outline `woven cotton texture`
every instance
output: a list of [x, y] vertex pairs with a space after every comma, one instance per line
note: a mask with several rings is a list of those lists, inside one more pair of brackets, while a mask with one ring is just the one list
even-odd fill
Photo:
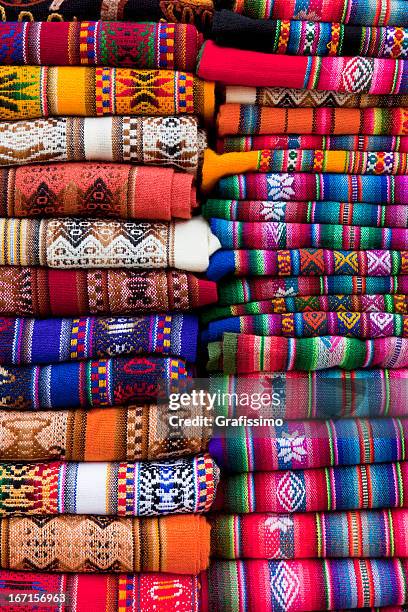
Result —
[[0, 514], [5, 515], [19, 513], [30, 515], [80, 514], [84, 515], [151, 516], [170, 514], [181, 514], [202, 513], [209, 509], [213, 501], [218, 480], [218, 469], [208, 455], [198, 455], [192, 458], [155, 462], [123, 463], [64, 463], [60, 462], [27, 464], [0, 463], [0, 480], [4, 493], [0, 502]]
[[379, 135], [367, 136], [363, 135], [357, 136], [350, 135], [336, 136], [300, 135], [256, 135], [252, 136], [248, 135], [246, 136], [228, 136], [218, 139], [216, 144], [218, 153], [246, 151], [266, 149], [288, 149], [292, 148], [307, 149], [315, 148], [329, 150], [379, 151], [379, 150], [408, 152], [408, 138], [405, 136], [395, 136]]

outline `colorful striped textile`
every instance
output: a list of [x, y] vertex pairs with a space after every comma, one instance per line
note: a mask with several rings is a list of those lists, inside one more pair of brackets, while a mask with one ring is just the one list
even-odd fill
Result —
[[310, 371], [335, 367], [348, 370], [377, 367], [395, 369], [408, 367], [408, 338], [390, 337], [365, 340], [340, 336], [326, 336], [307, 338], [290, 338], [275, 336], [260, 336], [241, 333], [225, 332], [220, 342], [210, 342], [208, 346], [209, 360], [207, 366], [208, 371], [220, 370], [228, 374], [295, 370]]
[[[211, 232], [208, 223], [201, 216], [182, 221], [158, 222], [120, 220], [84, 219], [67, 217], [54, 219], [34, 219], [0, 218], [0, 266], [42, 266], [60, 269], [80, 268], [84, 269], [105, 268], [130, 268], [150, 270], [168, 268], [173, 268], [193, 272], [205, 272], [209, 264], [209, 256], [221, 246], [218, 240]], [[397, 229], [392, 231], [405, 232]]]
[[172, 270], [168, 271], [157, 271], [93, 270], [54, 270], [42, 268], [5, 266], [0, 268], [0, 313], [5, 316], [33, 316], [37, 317], [56, 316], [104, 315], [109, 314], [115, 315], [136, 314], [147, 312], [160, 312], [168, 310], [189, 311], [194, 308], [217, 301], [217, 289], [215, 283], [198, 278], [193, 275]]
[[168, 514], [186, 514], [207, 512], [212, 504], [216, 489], [219, 471], [209, 455], [198, 455], [194, 457], [156, 462], [122, 463], [66, 463], [60, 462], [24, 464], [0, 463], [0, 481], [2, 488], [2, 495], [0, 499], [0, 515], [10, 515], [18, 513], [29, 515], [81, 514], [86, 515], [153, 516]]
[[[295, 249], [306, 248], [350, 250], [367, 249], [408, 249], [408, 228], [385, 228], [321, 224], [301, 224], [270, 221], [256, 222], [243, 222], [212, 218], [210, 222], [211, 231], [219, 240], [223, 249], [256, 249], [260, 250]], [[25, 258], [15, 264], [33, 265], [46, 264], [46, 258], [39, 262], [34, 259]], [[13, 253], [0, 260], [3, 265], [12, 263]], [[0, 229], [5, 222], [0, 218]], [[191, 271], [201, 271], [195, 268]], [[57, 265], [57, 259], [53, 267]], [[13, 223], [11, 219], [9, 226]]]
[[173, 169], [136, 166], [129, 164], [89, 162], [85, 164], [80, 162], [40, 164], [5, 168], [0, 168], [0, 209], [2, 217], [58, 217], [63, 216], [114, 217], [134, 219], [169, 220], [174, 217], [187, 219], [191, 217], [192, 209], [198, 205], [192, 175], [187, 173], [177, 173]]
[[205, 218], [215, 217], [228, 220], [247, 221], [274, 221], [292, 223], [307, 223], [362, 226], [375, 227], [399, 227], [404, 228], [408, 227], [408, 210], [406, 206], [339, 202], [326, 201], [322, 202], [284, 202], [224, 200], [210, 199], [202, 206], [201, 211]]
[[213, 10], [213, 4], [211, 0], [161, 0], [65, 0], [61, 3], [50, 0], [36, 0], [35, 3], [23, 4], [14, 0], [0, 0], [0, 11], [3, 21], [80, 21], [89, 19], [107, 21], [161, 21], [195, 23], [197, 26], [206, 27], [212, 18]]
[[[4, 166], [50, 162], [100, 161], [125, 162], [151, 165], [168, 166], [193, 174], [197, 172], [199, 162], [206, 144], [206, 133], [198, 127], [198, 119], [192, 116], [154, 117], [120, 117], [68, 117], [0, 123], [0, 165]], [[109, 216], [109, 208], [104, 213]], [[172, 180], [181, 181], [178, 177]], [[166, 175], [162, 173], [163, 181]]]
[[152, 357], [118, 357], [113, 359], [92, 360], [39, 366], [1, 366], [0, 371], [1, 390], [0, 395], [2, 408], [14, 410], [31, 410], [121, 406], [127, 404], [148, 401], [155, 402], [168, 396], [169, 392], [176, 392], [185, 387], [186, 380], [190, 373], [184, 361], [176, 358]]
[[275, 0], [268, 2], [257, 0], [235, 0], [232, 5], [234, 11], [254, 18], [265, 19], [289, 19], [302, 20], [306, 19], [318, 22], [323, 21], [379, 26], [387, 25], [408, 26], [408, 16], [406, 12], [405, 0], [393, 0], [392, 4], [384, 6], [382, 0], [320, 0], [316, 1], [312, 0]]
[[[233, 473], [258, 472], [293, 469], [304, 469], [377, 463], [390, 463], [407, 460], [408, 426], [408, 419], [379, 418], [381, 419], [341, 419], [337, 421], [330, 420], [288, 421], [281, 425], [240, 426], [234, 429], [234, 433], [222, 431], [210, 441], [209, 451], [219, 467]], [[408, 530], [406, 544], [408, 547]]]
[[230, 85], [225, 87], [225, 103], [230, 104], [255, 105], [259, 106], [292, 108], [305, 107], [343, 107], [347, 108], [396, 107], [406, 107], [408, 103], [408, 96], [400, 94], [388, 95], [380, 95], [348, 93], [333, 91], [326, 91], [282, 88], [276, 87], [247, 87]]
[[210, 322], [202, 337], [206, 342], [210, 342], [222, 340], [223, 334], [228, 332], [249, 334], [261, 336], [270, 336], [304, 338], [326, 336], [341, 336], [368, 340], [376, 338], [389, 337], [408, 337], [408, 316], [399, 314], [365, 312], [323, 312], [315, 311], [305, 313], [265, 314], [246, 315], [226, 318]]
[[[43, 600], [47, 600], [47, 594], [54, 594], [56, 604], [47, 605], [47, 612], [60, 612], [63, 601], [69, 601], [70, 612], [117, 612], [126, 606], [132, 606], [133, 612], [144, 612], [149, 609], [154, 609], [158, 612], [167, 612], [170, 606], [181, 612], [201, 612], [201, 581], [199, 575], [180, 575], [157, 573], [115, 574], [103, 573], [98, 574], [70, 573], [65, 574], [21, 571], [0, 570], [0, 599], [6, 602], [8, 612], [20, 612], [24, 609], [22, 603], [12, 603], [17, 595], [24, 593], [38, 594]], [[28, 604], [30, 612], [36, 610], [35, 604]], [[165, 593], [164, 597], [158, 597], [156, 593]]]
[[191, 362], [195, 361], [197, 353], [198, 320], [196, 316], [187, 314], [166, 313], [131, 317], [92, 317], [37, 319], [29, 318], [0, 318], [0, 363], [16, 365], [27, 364], [48, 364], [66, 361], [138, 354], [174, 355]]
[[329, 150], [380, 151], [378, 150], [408, 152], [408, 138], [403, 136], [375, 136], [355, 136], [351, 135], [335, 136], [301, 135], [257, 135], [251, 136], [228, 136], [217, 140], [216, 147], [218, 153], [236, 152], [266, 149], [290, 149], [294, 148], [305, 149], [315, 148]]
[[197, 73], [200, 78], [210, 81], [217, 81], [227, 85], [259, 86], [264, 87], [284, 87], [302, 89], [312, 89], [353, 93], [386, 94], [408, 94], [408, 60], [401, 60], [361, 57], [326, 57], [271, 54], [219, 46], [210, 40], [206, 40], [198, 57]]
[[[313, 372], [271, 372], [263, 374], [257, 373], [239, 376], [216, 374], [210, 375], [210, 391], [218, 396], [217, 413], [228, 418], [250, 417], [254, 418], [311, 419], [345, 418], [349, 417], [408, 416], [408, 369], [390, 370], [379, 369], [346, 371], [338, 369], [332, 369]], [[264, 392], [270, 400], [259, 404], [261, 397]]]
[[384, 152], [334, 151], [306, 149], [268, 150], [232, 153], [218, 155], [209, 149], [204, 152], [204, 159], [202, 171], [202, 190], [207, 193], [214, 188], [218, 180], [224, 176], [249, 172], [257, 172], [262, 173], [277, 172], [335, 173], [373, 175], [391, 175], [408, 174], [408, 154], [396, 152]]
[[367, 558], [408, 558], [408, 511], [399, 509], [378, 511], [356, 511], [332, 513], [257, 514], [245, 515], [218, 515], [212, 518], [211, 543], [212, 557], [224, 559], [270, 559]]
[[[253, 277], [243, 279], [239, 278], [223, 281], [217, 285], [219, 298], [218, 305], [223, 306], [229, 306], [233, 304], [242, 304], [259, 300], [276, 299], [300, 298], [296, 303], [308, 305], [311, 296], [333, 296], [332, 301], [338, 300], [338, 306], [329, 310], [354, 310], [345, 306], [350, 299], [365, 300], [368, 305], [370, 300], [377, 300], [379, 295], [396, 309], [400, 304], [404, 309], [407, 302], [404, 297], [408, 292], [408, 275], [399, 275], [401, 276], [379, 277], [344, 276], [301, 277], [276, 278], [272, 277], [265, 277], [261, 278]], [[346, 298], [346, 303], [343, 302], [343, 296], [351, 296]], [[339, 294], [342, 298], [336, 298]], [[312, 310], [320, 310], [313, 307]]]
[[[1, 564], [3, 569], [41, 571], [52, 569], [53, 572], [86, 572], [90, 573], [103, 572], [140, 572], [149, 571], [186, 574], [197, 574], [208, 567], [210, 546], [210, 527], [205, 518], [199, 515], [175, 516], [167, 516], [155, 518], [123, 518], [92, 516], [76, 516], [65, 515], [54, 517], [49, 516], [31, 517], [12, 517], [8, 519], [0, 519], [1, 547]], [[181, 547], [185, 554], [179, 555]]]
[[222, 178], [219, 182], [214, 195], [221, 198], [245, 200], [291, 201], [295, 199], [301, 201], [319, 200], [320, 201], [331, 200], [349, 202], [359, 202], [389, 204], [408, 204], [408, 176], [366, 176], [362, 175], [322, 174], [291, 173], [261, 174], [254, 174], [234, 175]]
[[[204, 38], [193, 25], [160, 23], [142, 23], [89, 21], [68, 23], [57, 21], [38, 23], [27, 21], [0, 23], [0, 65], [44, 65], [55, 66], [78, 65], [117, 66], [154, 69], [158, 68], [194, 71], [198, 53]], [[385, 35], [387, 39], [392, 36], [391, 31]], [[389, 56], [397, 57], [394, 52]], [[404, 47], [403, 39], [400, 46]]]
[[331, 56], [359, 56], [393, 58], [408, 58], [408, 29], [394, 26], [378, 27], [351, 26], [337, 23], [317, 22], [311, 20], [297, 21], [284, 19], [271, 20], [259, 19], [255, 20], [226, 10], [215, 11], [210, 36], [218, 45], [237, 48], [277, 54]]
[[[191, 455], [206, 451], [212, 428], [203, 424], [192, 427], [184, 426], [171, 426], [168, 417], [168, 405], [131, 405], [127, 407], [66, 410], [57, 410], [26, 412], [8, 410], [0, 412], [0, 461], [25, 461], [129, 461], [158, 460]], [[183, 411], [187, 416], [200, 418], [206, 414], [206, 408], [202, 406], [190, 406]]]
[[334, 275], [387, 276], [408, 273], [408, 251], [398, 251], [370, 250], [350, 251], [326, 249], [295, 249], [274, 251], [256, 250], [220, 250], [211, 257], [207, 275], [212, 280], [218, 280], [229, 273], [238, 276], [311, 276]]
[[280, 612], [314, 612], [328, 610], [336, 610], [344, 612], [348, 609], [374, 610], [374, 606], [381, 606], [381, 610], [389, 609], [382, 606], [392, 606], [389, 611], [405, 610], [408, 599], [405, 586], [408, 569], [408, 560], [395, 558], [391, 560], [381, 559], [297, 560], [287, 561], [265, 560], [213, 561], [208, 572], [208, 599], [211, 612]]
[[205, 82], [186, 72], [167, 70], [137, 70], [126, 68], [90, 67], [74, 67], [0, 66], [0, 81], [2, 88], [0, 99], [0, 120], [27, 119], [52, 116], [60, 116], [147, 115], [157, 115], [200, 114], [208, 121], [212, 120], [214, 109], [214, 83]]
[[408, 461], [398, 463], [384, 463], [289, 471], [256, 472], [230, 475], [222, 478], [219, 485], [214, 509], [234, 513], [275, 512], [279, 513], [369, 509], [408, 507], [406, 492], [408, 484]]
[[408, 134], [408, 108], [334, 108], [330, 107], [318, 108], [273, 108], [262, 106], [239, 104], [225, 104], [220, 106], [217, 118], [218, 136], [243, 134], [254, 135], [258, 134], [265, 135], [285, 134], [304, 135], [309, 136], [314, 134], [321, 135], [369, 135], [400, 136]]

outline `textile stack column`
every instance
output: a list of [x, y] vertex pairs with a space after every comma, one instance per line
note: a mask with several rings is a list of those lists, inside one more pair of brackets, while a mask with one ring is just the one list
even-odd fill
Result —
[[[206, 140], [204, 128], [214, 112], [214, 84], [200, 81], [194, 73], [202, 37], [193, 23], [162, 23], [159, 5], [152, 4], [152, 14], [139, 14], [146, 2], [34, 2], [29, 21], [6, 2], [0, 2], [6, 17], [23, 20], [0, 23], [0, 183], [0, 395], [0, 523], [1, 537], [0, 604], [10, 610], [30, 609], [104, 612], [162, 610], [198, 611], [201, 606], [201, 571], [208, 567], [211, 528], [203, 514], [212, 506], [219, 470], [207, 452], [209, 428], [171, 429], [165, 400], [170, 392], [177, 392], [194, 373], [197, 350], [198, 320], [192, 309], [217, 301], [216, 283], [202, 277], [219, 243], [204, 219], [197, 215], [196, 175]], [[46, 11], [58, 5], [59, 14], [46, 22]], [[152, 19], [148, 22], [114, 21], [120, 19]], [[205, 2], [196, 22], [205, 18]]]
[[[407, 604], [408, 542], [407, 382], [408, 374], [408, 3], [404, 0], [324, 0], [299, 2], [295, 0], [235, 0], [229, 8], [215, 13], [211, 37], [199, 55], [198, 76], [209, 81], [217, 81], [225, 94], [217, 118], [217, 152], [205, 151], [202, 185], [209, 198], [203, 210], [223, 248], [212, 256], [207, 277], [218, 282], [219, 303], [205, 311], [203, 340], [208, 344], [208, 366], [214, 390], [230, 392], [220, 414], [235, 419], [235, 427], [217, 431], [209, 450], [223, 469], [213, 520], [211, 565], [208, 575], [208, 599], [210, 612], [302, 612], [391, 606], [394, 611]], [[256, 413], [259, 427], [251, 427], [246, 419], [255, 413], [239, 405], [240, 396], [266, 392], [273, 401]]]

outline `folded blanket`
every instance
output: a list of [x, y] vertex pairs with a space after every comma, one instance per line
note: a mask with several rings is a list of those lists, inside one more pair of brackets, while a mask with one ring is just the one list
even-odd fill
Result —
[[305, 0], [299, 5], [297, 0], [274, 0], [270, 4], [264, 1], [244, 0], [233, 0], [232, 5], [234, 11], [254, 18], [267, 19], [271, 18], [280, 19], [291, 19], [300, 20], [307, 19], [318, 22], [323, 21], [349, 23], [349, 24], [381, 26], [385, 25], [408, 26], [408, 16], [406, 12], [405, 0], [394, 0], [385, 12], [382, 0], [321, 0], [317, 3], [312, 0]]
[[378, 511], [358, 511], [331, 513], [298, 513], [282, 515], [278, 514], [219, 515], [212, 518], [211, 543], [211, 552], [213, 557], [227, 559], [278, 559], [357, 558], [408, 557], [408, 511], [399, 509]]
[[0, 66], [0, 81], [2, 88], [0, 99], [0, 120], [25, 119], [53, 116], [151, 115], [200, 114], [208, 121], [212, 120], [214, 109], [214, 83], [202, 81], [190, 73], [170, 70], [139, 70], [124, 68], [92, 67], [74, 67]]
[[[48, 65], [52, 66], [81, 65], [99, 65], [144, 68], [161, 68], [194, 71], [198, 52], [204, 40], [193, 25], [158, 23], [138, 23], [118, 22], [104, 23], [99, 21], [64, 23], [57, 21], [38, 23], [21, 21], [17, 23], [0, 23], [0, 63], [7, 65]], [[391, 56], [396, 57], [395, 51]]]
[[[312, 372], [270, 372], [263, 374], [257, 373], [237, 376], [233, 375], [210, 375], [210, 391], [218, 396], [217, 413], [229, 418], [249, 417], [254, 418], [264, 417], [269, 418], [295, 419], [394, 416], [408, 416], [408, 384], [408, 369], [390, 370], [379, 369], [346, 371], [338, 369], [332, 369]], [[262, 394], [267, 394], [266, 401], [259, 405]]]
[[220, 341], [227, 332], [266, 336], [305, 338], [325, 336], [342, 336], [352, 338], [358, 338], [367, 340], [386, 337], [408, 337], [408, 316], [399, 314], [365, 312], [327, 312], [314, 311], [305, 313], [271, 314], [261, 314], [237, 316], [210, 322], [202, 337], [204, 342]]
[[374, 227], [395, 227], [408, 228], [408, 210], [406, 206], [339, 202], [328, 201], [320, 202], [281, 202], [224, 200], [210, 199], [202, 206], [201, 211], [205, 218], [215, 217], [228, 220], [247, 221], [276, 221], [292, 223], [307, 223], [363, 226]]
[[[197, 118], [192, 116], [156, 117], [127, 117], [104, 117], [94, 118], [72, 117], [32, 120], [0, 123], [0, 165], [8, 166], [44, 162], [104, 161], [137, 163], [151, 165], [170, 166], [195, 175], [206, 144], [206, 136], [204, 131], [199, 129]], [[160, 183], [167, 181], [169, 174], [160, 173]], [[182, 178], [177, 175], [172, 177], [174, 183], [178, 182], [182, 188]], [[78, 176], [79, 165], [74, 176], [71, 176], [71, 185]], [[138, 170], [138, 181], [142, 180], [144, 173]], [[109, 214], [109, 202], [105, 197], [105, 208]], [[163, 205], [168, 198], [168, 194], [162, 193]], [[123, 175], [120, 181], [127, 181]], [[156, 190], [160, 187], [156, 180]], [[182, 191], [179, 197], [183, 198]]]
[[[158, 460], [193, 455], [205, 451], [211, 434], [211, 428], [204, 425], [186, 426], [170, 425], [169, 420], [170, 413], [167, 405], [148, 404], [124, 407], [83, 410], [40, 411], [34, 412], [8, 411], [0, 411], [0, 460], [21, 462], [32, 461], [129, 461]], [[206, 406], [191, 406], [177, 411], [179, 416], [189, 418], [206, 416]]]
[[60, 21], [64, 20], [69, 21], [93, 20], [112, 21], [141, 21], [145, 20], [156, 21], [162, 20], [179, 22], [194, 23], [198, 26], [206, 27], [212, 18], [213, 8], [212, 0], [85, 0], [65, 0], [61, 2], [56, 2], [52, 0], [37, 0], [33, 3], [27, 4], [15, 3], [8, 0], [0, 0], [0, 8], [3, 21]]
[[2, 216], [15, 217], [42, 217], [67, 215], [72, 216], [135, 218], [161, 220], [169, 220], [173, 217], [190, 218], [192, 210], [197, 204], [192, 174], [174, 172], [171, 168], [157, 168], [115, 163], [77, 162], [21, 166], [16, 168], [0, 168], [0, 208]]
[[370, 340], [364, 340], [339, 336], [327, 336], [308, 338], [290, 338], [274, 336], [262, 336], [230, 332], [224, 334], [221, 342], [212, 342], [208, 345], [209, 359], [207, 366], [208, 371], [220, 370], [228, 374], [296, 370], [311, 371], [336, 367], [348, 370], [377, 367], [395, 369], [408, 367], [408, 338], [395, 337], [377, 338]]
[[408, 108], [308, 108], [273, 108], [262, 106], [239, 104], [223, 104], [220, 108], [217, 118], [218, 135], [222, 136], [240, 134], [260, 134], [267, 135], [271, 134], [338, 135], [375, 135], [396, 136], [408, 134]]
[[379, 151], [383, 150], [390, 151], [400, 151], [406, 153], [408, 152], [408, 138], [403, 136], [389, 136], [385, 135], [381, 136], [355, 136], [351, 135], [335, 136], [301, 135], [296, 136], [278, 135], [258, 135], [253, 136], [228, 136], [217, 140], [217, 153], [247, 151], [265, 149], [284, 149], [297, 148], [302, 149], [317, 148], [329, 150]]
[[408, 60], [401, 60], [361, 57], [326, 57], [270, 54], [219, 46], [208, 39], [203, 46], [198, 59], [197, 73], [200, 78], [210, 81], [218, 81], [226, 85], [260, 86], [269, 87], [284, 87], [302, 89], [312, 89], [353, 93], [386, 94], [408, 94]]
[[252, 19], [229, 11], [215, 11], [210, 36], [219, 45], [270, 53], [295, 55], [342, 56], [359, 56], [393, 58], [408, 58], [408, 29], [394, 26], [382, 27], [368, 27], [347, 25], [336, 23], [327, 23], [308, 21]]
[[[22, 612], [22, 603], [9, 603], [22, 593], [30, 593], [34, 596], [38, 594], [46, 599], [46, 594], [55, 595], [56, 608], [47, 607], [54, 612], [68, 600], [70, 612], [116, 612], [125, 606], [131, 606], [133, 612], [144, 612], [155, 609], [159, 612], [165, 612], [169, 607], [183, 612], [202, 612], [202, 588], [200, 575], [188, 575], [156, 573], [89, 574], [79, 573], [68, 573], [64, 574], [22, 571], [0, 570], [0, 598], [5, 601], [9, 612]], [[28, 609], [32, 609], [34, 604], [28, 604]]]
[[138, 354], [174, 355], [194, 363], [197, 353], [198, 320], [194, 315], [169, 313], [147, 315], [136, 317], [94, 317], [41, 319], [19, 318], [0, 318], [0, 363], [17, 365], [26, 364], [48, 364], [73, 360], [90, 359]]
[[219, 179], [224, 176], [254, 172], [264, 173], [281, 172], [332, 173], [374, 175], [393, 175], [408, 174], [408, 154], [396, 152], [381, 152], [335, 151], [316, 149], [292, 149], [284, 150], [266, 149], [258, 151], [218, 154], [206, 148], [202, 170], [202, 190], [207, 193], [213, 189]]
[[163, 357], [118, 357], [113, 359], [92, 360], [40, 366], [1, 366], [0, 371], [1, 390], [0, 395], [0, 404], [3, 409], [22, 410], [55, 409], [119, 406], [132, 403], [163, 400], [168, 397], [169, 393], [183, 391], [190, 373], [182, 359]]
[[210, 442], [209, 451], [219, 467], [233, 473], [258, 472], [265, 472], [288, 469], [302, 469], [391, 462], [406, 460], [406, 448], [408, 441], [408, 419], [353, 419], [334, 420], [288, 421], [283, 426], [269, 425], [234, 427], [234, 432], [221, 430]]
[[0, 464], [0, 481], [2, 488], [2, 495], [0, 501], [0, 515], [11, 515], [16, 513], [33, 515], [78, 514], [114, 515], [121, 516], [155, 516], [165, 514], [186, 514], [207, 512], [212, 504], [218, 480], [219, 471], [209, 455], [199, 455], [191, 458], [154, 462], [124, 463], [65, 463], [61, 462], [47, 463], [20, 464], [4, 463]]
[[[255, 105], [259, 106], [292, 108], [303, 107], [343, 107], [347, 108], [404, 107], [408, 106], [408, 96], [403, 94], [383, 95], [348, 93], [333, 91], [326, 91], [282, 88], [276, 87], [248, 87], [231, 85], [225, 87], [225, 103], [230, 104]], [[323, 23], [313, 25], [326, 26], [330, 24]]]
[[408, 559], [343, 559], [326, 561], [318, 560], [281, 561], [277, 560], [216, 561], [211, 564], [208, 575], [208, 599], [211, 612], [251, 612], [255, 610], [259, 612], [314, 612], [328, 610], [336, 610], [344, 612], [349, 608], [355, 610], [362, 607], [365, 611], [378, 610], [373, 606], [381, 606], [381, 611], [389, 609], [382, 606], [392, 606], [389, 611], [405, 610], [408, 599], [404, 586], [408, 569]]
[[301, 201], [317, 200], [321, 201], [332, 200], [347, 202], [359, 202], [389, 204], [408, 204], [408, 175], [390, 176], [374, 176], [331, 174], [325, 173], [316, 175], [301, 173], [254, 174], [234, 175], [222, 178], [218, 183], [215, 193], [217, 197], [230, 199], [249, 200], [290, 201], [295, 199]]
[[[240, 278], [224, 281], [218, 284], [219, 305], [243, 304], [254, 301], [279, 298], [283, 299], [299, 297], [305, 299], [305, 305], [310, 296], [333, 296], [333, 301], [338, 295], [353, 296], [360, 296], [366, 298], [376, 299], [378, 295], [384, 295], [384, 299], [390, 300], [387, 294], [403, 296], [408, 293], [408, 275], [399, 275], [401, 276], [379, 277], [344, 276], [300, 277], [276, 278], [272, 277], [259, 277]], [[340, 303], [336, 309], [350, 310]], [[398, 299], [393, 296], [392, 300]]]
[[[211, 232], [208, 224], [201, 216], [185, 221], [157, 222], [68, 218], [54, 219], [16, 219], [0, 218], [0, 265], [21, 266], [42, 266], [61, 269], [76, 268], [88, 269], [99, 268], [135, 268], [152, 270], [171, 267], [194, 272], [205, 272], [209, 264], [209, 256], [220, 247], [219, 241]], [[402, 232], [408, 230], [392, 230]]]
[[[210, 222], [211, 231], [219, 240], [223, 249], [255, 249], [269, 251], [280, 249], [297, 249], [306, 248], [350, 250], [367, 249], [403, 250], [408, 249], [408, 228], [385, 228], [306, 223], [304, 224], [269, 221], [257, 222], [243, 222], [212, 218]], [[38, 265], [38, 263], [52, 265], [45, 258], [39, 262], [34, 258], [30, 259], [17, 260], [15, 264], [25, 264]], [[2, 245], [2, 250], [6, 252], [6, 257], [0, 260], [4, 265], [13, 263], [13, 253], [7, 258], [7, 247]], [[0, 229], [8, 220], [0, 219]], [[61, 263], [56, 257], [53, 267]], [[11, 220], [7, 225], [12, 226], [15, 220]], [[181, 222], [190, 225], [191, 221]], [[101, 266], [103, 262], [99, 262], [95, 265]], [[191, 271], [200, 271], [197, 268]]]
[[172, 270], [168, 271], [139, 272], [120, 270], [51, 270], [44, 268], [6, 266], [0, 268], [0, 314], [7, 316], [74, 316], [94, 314], [99, 315], [110, 314], [115, 315], [136, 314], [146, 312], [161, 312], [165, 310], [188, 311], [194, 308], [215, 302], [217, 298], [217, 289], [215, 283], [197, 278], [193, 275]]
[[[54, 517], [47, 516], [33, 517], [12, 517], [8, 519], [0, 519], [1, 539], [1, 567], [6, 569], [40, 571], [52, 569], [53, 572], [112, 572], [143, 572], [148, 571], [187, 574], [197, 574], [208, 567], [210, 547], [210, 526], [204, 517], [198, 515], [176, 516], [168, 516], [156, 518], [122, 518], [95, 516], [74, 516], [65, 515]], [[181, 556], [180, 549], [185, 552]]]

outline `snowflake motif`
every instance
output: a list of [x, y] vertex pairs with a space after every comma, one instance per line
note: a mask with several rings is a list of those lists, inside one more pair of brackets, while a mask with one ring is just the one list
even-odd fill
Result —
[[273, 202], [264, 201], [262, 204], [261, 214], [264, 218], [267, 221], [271, 220], [280, 221], [284, 218], [286, 204], [283, 202]]
[[271, 533], [274, 533], [275, 531], [279, 531], [283, 533], [287, 533], [291, 529], [293, 528], [293, 521], [291, 517], [275, 515], [267, 518], [264, 523], [265, 528]]
[[267, 176], [268, 195], [273, 201], [282, 200], [290, 200], [293, 195], [294, 197], [295, 193], [292, 187], [294, 180], [294, 176], [287, 174], [273, 174]]
[[306, 449], [304, 448], [305, 440], [305, 436], [299, 435], [298, 431], [296, 431], [291, 434], [284, 432], [281, 438], [277, 438], [277, 442], [279, 447], [278, 458], [283, 460], [285, 464], [293, 460], [300, 462], [302, 462], [307, 453]]

